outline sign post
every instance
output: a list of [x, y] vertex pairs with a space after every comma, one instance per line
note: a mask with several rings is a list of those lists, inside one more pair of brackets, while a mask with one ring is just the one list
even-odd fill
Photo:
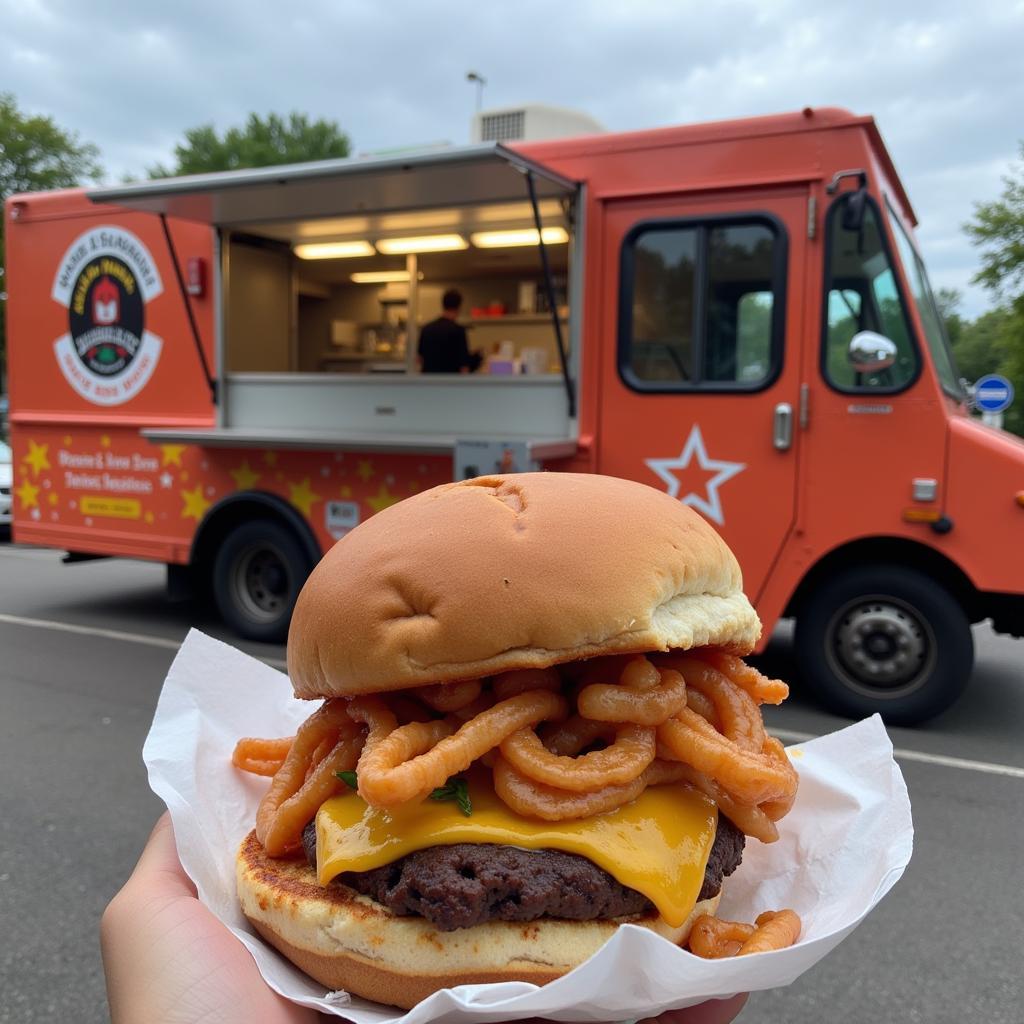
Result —
[[1003, 414], [1012, 403], [1014, 398], [1014, 389], [1012, 383], [1006, 378], [997, 374], [988, 374], [979, 379], [974, 386], [974, 404], [982, 413], [982, 420], [987, 425], [1002, 428]]

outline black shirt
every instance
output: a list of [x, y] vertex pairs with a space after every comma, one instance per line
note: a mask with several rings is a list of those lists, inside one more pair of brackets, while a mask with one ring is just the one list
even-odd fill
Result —
[[422, 373], [459, 373], [463, 367], [472, 368], [474, 361], [469, 352], [466, 329], [451, 319], [446, 317], [440, 317], [423, 326], [420, 332], [418, 344], [418, 353], [422, 361]]

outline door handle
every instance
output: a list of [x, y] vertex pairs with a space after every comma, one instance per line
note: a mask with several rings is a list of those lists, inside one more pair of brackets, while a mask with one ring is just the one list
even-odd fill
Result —
[[773, 445], [777, 451], [786, 451], [791, 447], [793, 436], [793, 408], [790, 403], [782, 402], [775, 406], [773, 418]]

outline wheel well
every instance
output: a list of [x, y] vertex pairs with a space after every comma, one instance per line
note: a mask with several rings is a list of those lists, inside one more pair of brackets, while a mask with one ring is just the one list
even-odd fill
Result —
[[209, 511], [200, 524], [193, 541], [190, 557], [190, 565], [207, 584], [217, 549], [232, 529], [257, 519], [269, 519], [277, 522], [293, 532], [309, 559], [310, 568], [314, 567], [322, 556], [322, 552], [309, 524], [293, 507], [276, 495], [258, 491], [247, 491], [234, 494], [220, 502]]
[[903, 538], [885, 537], [872, 537], [851, 542], [831, 551], [807, 571], [786, 606], [783, 617], [798, 616], [802, 604], [814, 591], [822, 580], [851, 566], [880, 562], [912, 568], [924, 573], [946, 588], [959, 602], [973, 623], [986, 617], [981, 596], [969, 579], [955, 563], [929, 546]]

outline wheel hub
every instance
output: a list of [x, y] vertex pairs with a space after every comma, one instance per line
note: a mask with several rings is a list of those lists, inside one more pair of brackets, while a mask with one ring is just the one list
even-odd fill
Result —
[[261, 545], [244, 551], [237, 560], [232, 582], [238, 602], [252, 618], [262, 621], [272, 620], [281, 614], [289, 593], [289, 576], [287, 566], [282, 556], [274, 547]]
[[907, 689], [926, 676], [934, 646], [930, 631], [913, 610], [891, 599], [860, 600], [840, 611], [833, 632], [835, 658], [849, 676], [873, 689]]

